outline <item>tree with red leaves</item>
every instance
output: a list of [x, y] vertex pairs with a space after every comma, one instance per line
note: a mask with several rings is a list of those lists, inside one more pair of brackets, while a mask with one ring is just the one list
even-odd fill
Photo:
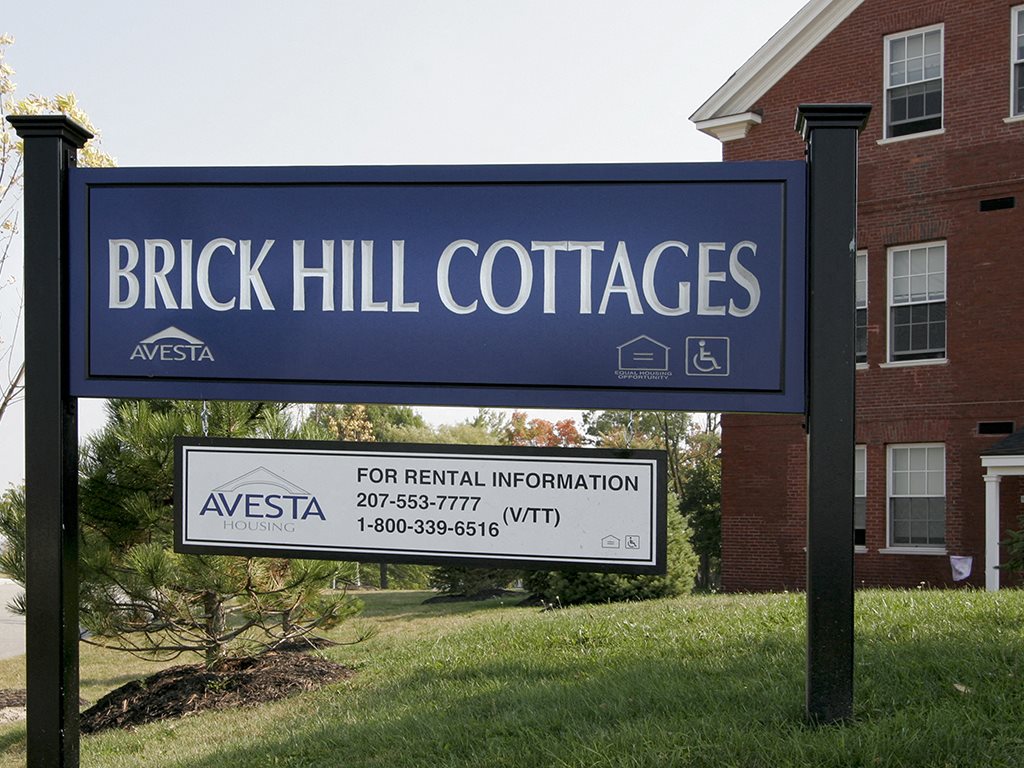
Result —
[[514, 411], [509, 424], [505, 429], [503, 438], [506, 444], [518, 446], [555, 447], [575, 447], [583, 445], [584, 440], [573, 419], [566, 419], [553, 423], [551, 421], [537, 418], [527, 420], [527, 413], [520, 411]]

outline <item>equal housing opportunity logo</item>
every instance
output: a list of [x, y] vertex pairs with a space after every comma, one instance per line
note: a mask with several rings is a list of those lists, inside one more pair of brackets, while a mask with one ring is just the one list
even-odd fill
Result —
[[173, 326], [171, 326], [138, 342], [130, 356], [131, 360], [170, 362], [191, 361], [214, 361], [214, 356], [205, 342]]
[[641, 335], [618, 346], [618, 367], [615, 375], [621, 380], [656, 380], [667, 379], [672, 376], [669, 366], [669, 355], [670, 347], [646, 335]]

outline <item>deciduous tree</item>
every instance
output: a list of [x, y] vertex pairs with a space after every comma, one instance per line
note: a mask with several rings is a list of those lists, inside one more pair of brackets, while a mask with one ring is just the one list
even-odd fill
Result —
[[313, 406], [307, 416], [307, 420], [326, 430], [334, 439], [346, 441], [365, 442], [395, 442], [402, 441], [399, 433], [403, 430], [426, 427], [424, 420], [415, 410], [408, 406], [373, 404], [341, 404], [321, 403]]
[[[44, 114], [65, 114], [94, 134], [99, 134], [73, 93], [61, 94], [51, 97], [33, 95], [20, 99], [15, 96], [16, 86], [12, 78], [14, 70], [6, 61], [6, 50], [14, 41], [10, 35], [0, 35], [0, 422], [11, 406], [21, 400], [24, 388], [24, 361], [18, 343], [21, 330], [22, 306], [20, 290], [21, 260], [19, 250], [21, 241], [19, 235], [22, 182], [22, 145], [5, 118], [9, 115]], [[78, 154], [79, 166], [114, 166], [114, 159], [99, 148], [99, 138], [93, 138]]]
[[689, 527], [692, 547], [700, 559], [697, 580], [699, 587], [709, 588], [715, 586], [721, 549], [720, 514], [721, 479], [719, 417], [713, 413], [698, 415], [681, 412], [647, 411], [591, 411], [584, 414], [585, 431], [589, 439], [599, 446], [662, 449], [667, 453], [669, 487], [679, 499], [679, 508]]
[[553, 447], [573, 447], [582, 445], [584, 440], [572, 418], [554, 422], [538, 418], [528, 419], [527, 414], [520, 411], [514, 411], [504, 432], [504, 442], [509, 445], [520, 446]]
[[682, 490], [680, 497], [680, 511], [690, 524], [692, 531], [691, 542], [700, 562], [697, 577], [698, 586], [704, 588], [716, 587], [721, 553], [721, 439], [716, 427], [700, 428], [695, 425], [686, 440], [686, 446], [681, 458]]

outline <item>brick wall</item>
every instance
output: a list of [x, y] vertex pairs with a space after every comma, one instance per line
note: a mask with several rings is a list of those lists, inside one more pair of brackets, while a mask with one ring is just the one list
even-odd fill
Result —
[[[858, 585], [951, 585], [948, 557], [883, 553], [887, 546], [886, 450], [893, 443], [939, 442], [946, 448], [946, 552], [975, 556], [971, 585], [984, 585], [984, 489], [979, 454], [1001, 437], [977, 435], [979, 421], [1012, 421], [1017, 429], [1024, 427], [1024, 151], [1024, 122], [1009, 122], [1010, 2], [899, 2], [867, 0], [755, 105], [764, 120], [743, 139], [723, 144], [724, 160], [802, 159], [804, 147], [792, 124], [799, 103], [866, 102], [875, 106], [860, 140], [858, 248], [868, 252], [868, 365], [857, 372], [857, 443], [867, 446], [867, 543], [854, 559]], [[757, 415], [727, 415], [723, 420], [723, 588], [730, 590], [797, 589], [804, 585], [806, 459], [801, 418]], [[888, 367], [887, 267], [889, 247], [945, 240], [947, 257], [947, 340], [946, 363]], [[883, 37], [938, 23], [944, 24], [943, 133], [880, 143], [883, 135]], [[1002, 525], [1014, 527], [1022, 510], [1020, 480], [1002, 482]], [[1015, 196], [1013, 209], [979, 212], [981, 199]]]

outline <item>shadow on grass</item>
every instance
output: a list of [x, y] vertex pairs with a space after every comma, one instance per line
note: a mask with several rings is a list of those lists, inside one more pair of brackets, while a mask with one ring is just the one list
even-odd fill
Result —
[[[931, 655], [936, 668], [962, 668], [962, 654], [918, 645], [877, 659], [871, 715], [848, 727], [813, 730], [803, 725], [803, 659], [767, 661], [754, 654], [737, 657], [715, 670], [704, 662], [641, 660], [616, 669], [585, 672], [563, 665], [526, 668], [518, 664], [498, 664], [409, 675], [400, 685], [437, 692], [415, 700], [373, 701], [362, 720], [346, 727], [289, 728], [262, 736], [260, 746], [233, 746], [191, 766], [207, 768], [251, 765], [271, 757], [292, 766], [456, 766], [468, 768], [495, 766], [729, 765], [1020, 765], [1024, 750], [1017, 734], [1022, 700], [970, 698], [946, 681], [897, 679], [897, 684], [886, 683], [892, 661], [913, 667], [921, 654]], [[324, 707], [344, 712], [350, 705], [323, 695]], [[463, 694], [446, 698], [443, 691], [456, 683]]]
[[[588, 618], [578, 613], [517, 634], [506, 628], [461, 634], [459, 642], [423, 655], [410, 670], [365, 687], [323, 689], [300, 702], [276, 704], [267, 717], [233, 720], [215, 753], [154, 763], [166, 768], [241, 768], [253, 765], [436, 768], [597, 768], [655, 766], [730, 766], [750, 768], [789, 766], [974, 766], [1008, 768], [1024, 765], [1024, 685], [1024, 647], [1015, 612], [999, 621], [965, 618], [935, 630], [925, 614], [906, 613], [902, 619], [861, 624], [856, 643], [856, 722], [844, 727], [809, 728], [803, 720], [805, 641], [793, 608], [783, 615], [748, 612], [728, 632], [714, 634], [696, 611], [655, 626], [656, 639], [645, 636], [625, 611], [588, 629]], [[197, 720], [178, 733], [207, 737], [214, 725]], [[632, 633], [627, 640], [612, 634], [628, 624]], [[257, 729], [248, 740], [237, 736], [252, 723]], [[722, 610], [722, 604], [708, 603], [706, 610]]]
[[525, 592], [511, 596], [494, 598], [483, 600], [470, 600], [439, 603], [426, 603], [425, 601], [440, 594], [436, 592], [422, 591], [413, 593], [356, 593], [352, 595], [363, 601], [365, 607], [359, 617], [385, 623], [415, 621], [426, 619], [435, 619], [441, 616], [467, 615], [505, 607], [513, 607], [528, 596]]
[[[421, 669], [400, 678], [368, 697], [350, 699], [344, 690], [324, 691], [316, 695], [318, 718], [330, 724], [315, 727], [282, 719], [275, 731], [262, 733], [259, 745], [229, 746], [202, 760], [191, 758], [178, 764], [182, 768], [225, 768], [269, 762], [289, 766], [457, 766], [467, 768], [510, 766], [684, 765], [680, 760], [717, 744], [745, 728], [802, 727], [802, 660], [793, 648], [785, 659], [767, 660], [751, 653], [717, 665], [703, 660], [643, 658], [605, 668], [598, 663], [581, 668], [577, 660], [490, 663]], [[602, 763], [602, 755], [634, 755], [636, 763]]]

